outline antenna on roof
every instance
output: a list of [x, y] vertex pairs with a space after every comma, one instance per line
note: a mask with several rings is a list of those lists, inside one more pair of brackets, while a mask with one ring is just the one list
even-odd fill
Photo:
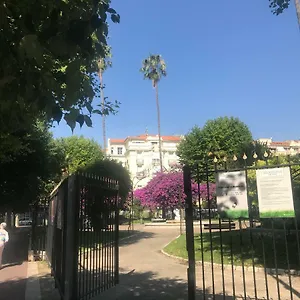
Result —
[[148, 136], [148, 128], [146, 126], [145, 134], [146, 132], [146, 136]]

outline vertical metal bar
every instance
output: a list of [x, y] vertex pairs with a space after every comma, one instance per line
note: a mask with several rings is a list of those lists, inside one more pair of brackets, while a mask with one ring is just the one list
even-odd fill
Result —
[[[113, 262], [112, 257], [113, 259], [113, 251], [114, 241], [113, 226], [112, 211], [113, 207], [111, 203], [112, 198], [113, 199], [110, 195], [110, 209], [109, 213], [110, 223], [110, 261], [110, 286], [111, 288], [114, 284], [113, 283], [113, 271], [114, 271], [112, 267]], [[133, 218], [132, 220], [133, 223]], [[131, 216], [133, 217], [133, 215]]]
[[215, 290], [214, 273], [214, 261], [213, 250], [212, 233], [211, 224], [212, 226], [211, 217], [211, 203], [209, 195], [210, 190], [209, 181], [209, 172], [208, 161], [206, 158], [206, 179], [207, 193], [208, 201], [209, 219], [209, 229], [210, 245], [211, 263], [211, 269], [212, 287], [213, 299], [215, 299]]
[[110, 200], [111, 202], [111, 195], [109, 198], [109, 204], [108, 219], [108, 223], [109, 241], [109, 247], [108, 264], [108, 288], [111, 288], [111, 255], [112, 243], [111, 226], [111, 214], [110, 216], [111, 209], [111, 205]]
[[[90, 225], [91, 229], [91, 233], [92, 237], [91, 242], [92, 242], [91, 246], [91, 250], [92, 254], [91, 253], [92, 259], [91, 258], [92, 269], [91, 273], [92, 275], [92, 291], [91, 296], [93, 297], [95, 294], [95, 269], [96, 253], [96, 249], [95, 251], [96, 245], [96, 231], [93, 225], [95, 224], [92, 224]], [[93, 178], [90, 183], [91, 187], [92, 194], [91, 197], [92, 202], [95, 203], [95, 192], [94, 185], [95, 183]]]
[[267, 300], [269, 300], [269, 296], [268, 283], [268, 277], [266, 267], [266, 263], [265, 250], [264, 235], [262, 232], [261, 234], [262, 248], [263, 252], [263, 256], [264, 270], [265, 280], [266, 292]]
[[80, 192], [80, 196], [79, 213], [79, 244], [78, 242], [79, 248], [79, 252], [78, 257], [79, 261], [78, 264], [79, 268], [79, 272], [78, 277], [79, 275], [78, 284], [78, 292], [77, 297], [80, 297], [81, 293], [82, 285], [82, 274], [83, 270], [82, 261], [82, 222], [83, 218], [82, 199], [82, 193], [81, 188], [83, 188], [79, 185]]
[[194, 239], [193, 216], [192, 190], [191, 187], [191, 171], [188, 166], [184, 166], [183, 170], [184, 188], [185, 196], [186, 194], [185, 201], [185, 205], [186, 227], [186, 246], [188, 254], [188, 262], [189, 266], [187, 271], [188, 279], [188, 300], [196, 300], [196, 285], [195, 262], [195, 258]]
[[241, 255], [242, 269], [243, 285], [244, 295], [244, 299], [248, 298], [247, 297], [246, 286], [245, 269], [244, 260], [243, 250], [244, 252], [243, 241], [243, 232], [242, 227], [241, 218], [239, 218], [239, 227], [240, 241]]
[[300, 265], [300, 244], [299, 233], [298, 222], [297, 218], [295, 218], [295, 222], [296, 236], [297, 243], [298, 253], [298, 257], [299, 267]]
[[118, 198], [118, 194], [115, 198], [115, 237], [115, 248], [114, 246], [115, 252], [115, 284], [118, 284], [119, 282], [119, 213]]
[[[110, 223], [111, 229], [111, 247], [110, 264], [110, 271], [111, 277], [110, 275], [111, 286], [114, 286], [114, 251], [114, 209], [112, 204], [111, 203], [110, 212], [110, 219], [111, 225]], [[111, 202], [113, 198], [114, 197], [111, 197]]]
[[233, 249], [232, 232], [232, 221], [233, 220], [229, 219], [229, 226], [230, 242], [230, 248], [231, 264], [232, 281], [233, 293], [233, 299], [237, 298], [236, 297], [235, 282], [234, 266]]
[[87, 227], [88, 217], [88, 195], [87, 191], [86, 178], [84, 178], [84, 183], [82, 186], [82, 187], [84, 190], [84, 213], [83, 226], [84, 230], [83, 235], [83, 248], [84, 246], [82, 260], [84, 270], [83, 271], [83, 280], [82, 297], [83, 295], [83, 298], [86, 293], [88, 288], [87, 275], [87, 269], [88, 267], [86, 259], [87, 255], [88, 233]]
[[200, 176], [199, 164], [197, 164], [197, 181], [198, 199], [198, 204], [200, 212], [200, 235], [201, 253], [201, 258], [202, 276], [202, 286], [203, 300], [207, 299], [206, 298], [206, 292], [205, 273], [204, 254], [203, 236], [202, 217], [202, 210], [200, 186], [200, 181], [199, 174]]
[[256, 279], [255, 268], [254, 251], [253, 231], [252, 233], [253, 229], [254, 228], [250, 226], [249, 228], [250, 234], [251, 251], [252, 263], [253, 279], [254, 288], [255, 298], [257, 300], [257, 294]]
[[67, 254], [65, 263], [66, 275], [65, 287], [64, 300], [71, 300], [76, 299], [77, 293], [77, 275], [78, 253], [78, 239], [77, 241], [78, 233], [78, 218], [76, 218], [78, 210], [78, 200], [78, 184], [77, 175], [73, 175], [68, 178], [68, 202], [67, 221], [68, 219], [66, 242], [67, 242], [66, 249]]
[[108, 203], [108, 211], [106, 213], [106, 245], [106, 277], [106, 289], [108, 289], [109, 285], [109, 264], [108, 266], [109, 258], [109, 220], [108, 216], [109, 206], [109, 198], [107, 199]]
[[224, 266], [223, 251], [223, 247], [222, 230], [222, 223], [220, 217], [219, 220], [219, 230], [220, 240], [221, 256], [221, 263], [222, 279], [223, 295], [223, 299], [226, 299], [225, 281], [224, 272]]
[[276, 243], [274, 229], [274, 223], [273, 219], [271, 219], [272, 229], [273, 246], [274, 252], [274, 259], [276, 274], [277, 291], [278, 295], [278, 300], [280, 300], [281, 299], [280, 294], [280, 290], [278, 274], [277, 258]]
[[286, 224], [286, 220], [283, 220], [283, 224], [285, 240], [286, 254], [287, 263], [288, 269], [289, 287], [290, 293], [290, 299], [293, 300], [293, 296], [292, 283], [290, 267], [289, 252], [289, 250], [287, 238]]
[[253, 234], [252, 230], [254, 226], [253, 227], [254, 224], [252, 206], [252, 201], [250, 197], [249, 198], [248, 179], [248, 171], [246, 159], [244, 159], [244, 166], [246, 181], [246, 186], [248, 207], [248, 211], [250, 227], [249, 229], [250, 231], [250, 237], [251, 249], [252, 263], [253, 277], [254, 291], [255, 295], [255, 299], [257, 299], [257, 289], [256, 284], [255, 265], [254, 255], [253, 238]]
[[[90, 221], [88, 224], [88, 275], [89, 289], [87, 294], [89, 294], [93, 289], [93, 268], [92, 264], [93, 258], [93, 236], [92, 225]], [[93, 179], [89, 178], [87, 180], [88, 193], [89, 193], [88, 197], [88, 201], [90, 202], [89, 206], [91, 207], [93, 205], [92, 200], [93, 193], [91, 185], [92, 180]]]
[[[101, 213], [101, 288], [102, 286], [101, 291], [104, 291], [104, 266], [105, 248], [105, 241], [104, 236], [105, 232], [103, 227], [104, 225], [104, 216], [105, 214], [104, 209]], [[104, 204], [105, 206], [105, 203]]]

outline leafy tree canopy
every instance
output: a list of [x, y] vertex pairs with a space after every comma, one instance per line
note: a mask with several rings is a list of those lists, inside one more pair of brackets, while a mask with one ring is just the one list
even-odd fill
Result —
[[102, 177], [106, 177], [117, 180], [119, 185], [119, 196], [121, 197], [123, 204], [126, 199], [131, 188], [131, 182], [130, 175], [127, 169], [122, 166], [122, 164], [114, 160], [107, 159], [101, 160], [103, 161], [98, 160], [93, 163], [90, 164], [85, 167], [80, 169], [80, 171], [94, 174]]
[[144, 75], [144, 79], [148, 79], [152, 81], [153, 87], [155, 87], [162, 77], [167, 75], [166, 70], [166, 64], [161, 55], [158, 55], [150, 54], [148, 58], [144, 59], [142, 63], [142, 67], [140, 70]]
[[[102, 113], [94, 106], [92, 101], [98, 92], [96, 81], [98, 68], [97, 63], [100, 57], [106, 57], [108, 29], [108, 15], [114, 23], [120, 23], [120, 17], [110, 5], [110, 0], [84, 0], [68, 1], [60, 0], [56, 1], [42, 0], [33, 2], [28, 0], [20, 1], [13, 0], [3, 3], [0, 8], [0, 41], [1, 47], [0, 58], [1, 62], [0, 71], [0, 126], [2, 135], [7, 135], [19, 128], [30, 125], [35, 118], [43, 116], [50, 121], [59, 121], [63, 118], [72, 129], [76, 126], [76, 122], [82, 125], [93, 126], [90, 117], [92, 113]], [[109, 112], [114, 112], [119, 104], [106, 101], [106, 107]]]
[[6, 149], [6, 154], [5, 159], [0, 160], [0, 204], [1, 210], [10, 209], [17, 212], [27, 210], [29, 205], [47, 195], [56, 183], [60, 180], [63, 156], [60, 150], [56, 145], [45, 123], [38, 122], [34, 125], [32, 125], [30, 131], [19, 131], [17, 136], [13, 136], [14, 139], [22, 140], [22, 144], [27, 145], [21, 151], [17, 152]]
[[281, 14], [284, 10], [288, 8], [291, 3], [291, 0], [269, 0], [269, 5], [272, 10], [273, 13], [277, 15]]
[[69, 137], [61, 138], [56, 140], [57, 147], [60, 148], [64, 155], [64, 166], [66, 170], [66, 173], [71, 174], [83, 167], [91, 164], [99, 160], [103, 160], [104, 156], [100, 145], [94, 140], [86, 138], [82, 136], [71, 136]]
[[247, 125], [245, 124], [237, 118], [229, 117], [220, 117], [216, 119], [207, 121], [202, 129], [196, 126], [188, 133], [178, 147], [177, 152], [182, 162], [193, 165], [197, 162], [205, 163], [206, 159], [210, 156], [211, 157], [215, 156], [219, 158], [225, 156], [229, 157], [234, 155], [241, 156], [247, 147], [253, 143], [252, 135]]

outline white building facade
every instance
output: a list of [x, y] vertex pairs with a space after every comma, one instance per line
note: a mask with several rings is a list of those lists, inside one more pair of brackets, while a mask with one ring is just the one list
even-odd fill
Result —
[[275, 154], [284, 155], [295, 155], [300, 153], [300, 141], [298, 140], [275, 141], [272, 140], [272, 138], [267, 139], [265, 138], [260, 138], [262, 139], [258, 139], [258, 142], [267, 146], [270, 151]]
[[[107, 156], [120, 162], [129, 170], [133, 184], [133, 188], [135, 189], [143, 187], [151, 180], [156, 172], [160, 171], [159, 139], [157, 135], [146, 135], [130, 136], [124, 139], [108, 139], [107, 150]], [[161, 136], [163, 165], [164, 170], [169, 170], [179, 163], [179, 158], [176, 154], [177, 147], [183, 137], [184, 136]]]

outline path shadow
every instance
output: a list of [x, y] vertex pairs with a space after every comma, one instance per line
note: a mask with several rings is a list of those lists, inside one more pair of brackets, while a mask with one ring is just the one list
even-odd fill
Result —
[[[287, 284], [282, 280], [279, 278], [277, 279], [275, 275], [270, 275], [276, 280], [278, 280], [281, 285], [292, 293], [293, 297], [297, 297], [294, 299], [300, 299], [300, 292], [297, 290], [296, 290], [291, 286]], [[291, 298], [292, 300], [292, 297]]]
[[0, 281], [0, 300], [9, 300], [7, 299], [16, 300], [21, 300], [25, 298], [26, 283], [29, 282], [39, 280], [40, 285], [41, 289], [41, 299], [61, 300], [58, 292], [55, 288], [53, 276], [52, 278], [50, 274], [44, 274], [41, 276], [32, 276], [27, 279], [23, 279], [13, 278], [10, 280], [3, 282]]
[[28, 251], [29, 241], [28, 230], [24, 229], [16, 229], [11, 232], [9, 232], [10, 238], [9, 242], [7, 244], [4, 249], [3, 255], [3, 259], [2, 263], [5, 265], [19, 264], [23, 262], [28, 260]]
[[[145, 272], [141, 273], [134, 270], [126, 273], [121, 268], [120, 280], [120, 284], [108, 291], [94, 299], [119, 300], [141, 299], [150, 300], [188, 300], [188, 289], [187, 282], [179, 278], [159, 278], [155, 272]], [[196, 299], [203, 299], [203, 295], [204, 293], [207, 300], [214, 298], [207, 290], [205, 293], [201, 290], [197, 288], [196, 293]], [[233, 296], [227, 296], [219, 295], [215, 295], [215, 300], [234, 300]]]
[[152, 232], [148, 232], [136, 230], [135, 229], [132, 233], [132, 236], [124, 238], [119, 241], [119, 245], [122, 246], [128, 246], [139, 242], [140, 240], [145, 239], [153, 238], [156, 234]]

